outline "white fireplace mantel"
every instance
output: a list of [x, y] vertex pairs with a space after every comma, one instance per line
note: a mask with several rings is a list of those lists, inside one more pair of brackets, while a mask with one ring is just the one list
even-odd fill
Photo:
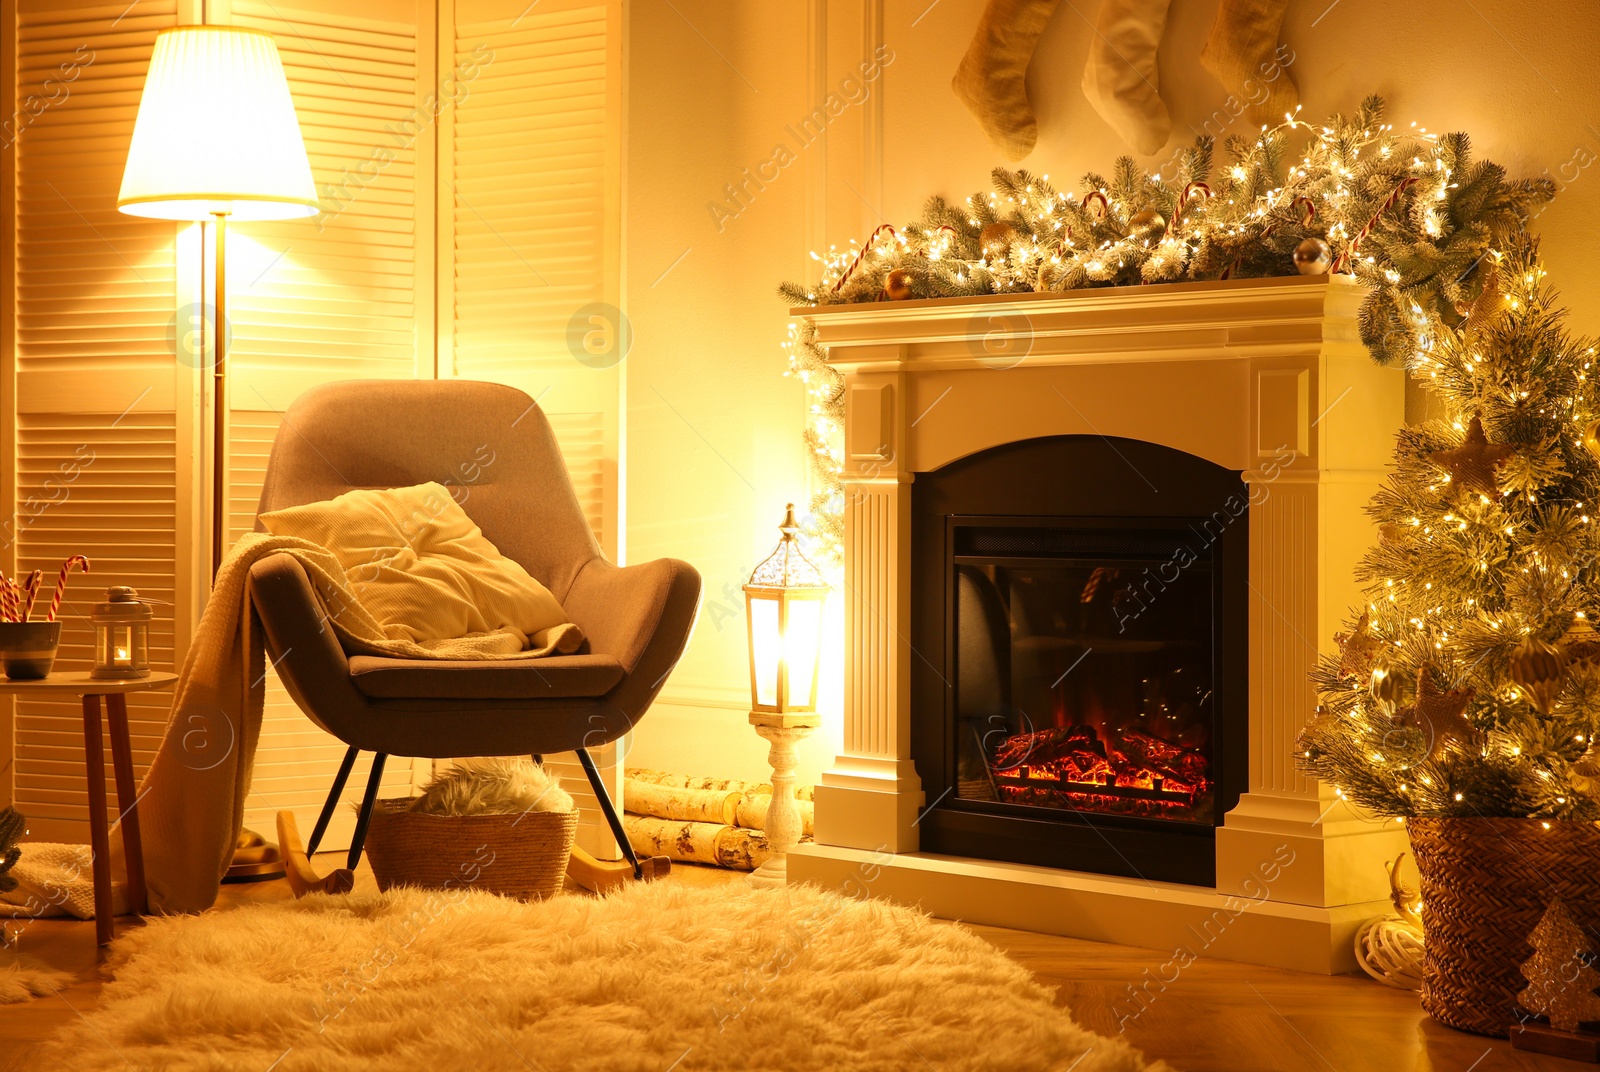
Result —
[[[845, 523], [846, 679], [844, 749], [816, 791], [816, 842], [790, 854], [790, 878], [838, 884], [853, 877], [874, 893], [963, 919], [1326, 972], [1352, 969], [1351, 934], [1361, 920], [1382, 913], [1389, 889], [1382, 863], [1407, 847], [1402, 829], [1364, 820], [1294, 768], [1291, 744], [1316, 705], [1307, 672], [1360, 595], [1352, 570], [1375, 535], [1363, 509], [1381, 481], [1403, 413], [1403, 372], [1376, 367], [1357, 337], [1355, 316], [1363, 291], [1348, 277], [1317, 276], [1135, 287], [800, 309], [846, 380]], [[919, 853], [916, 823], [925, 802], [909, 747], [910, 487], [916, 476], [995, 445], [1066, 433], [1131, 438], [1173, 447], [1242, 473], [1250, 488], [1249, 789], [1217, 832], [1217, 890]]]

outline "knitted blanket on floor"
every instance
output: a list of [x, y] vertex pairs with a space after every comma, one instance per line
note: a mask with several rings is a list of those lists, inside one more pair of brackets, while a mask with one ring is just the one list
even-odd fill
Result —
[[[138, 806], [150, 910], [157, 913], [201, 912], [213, 904], [240, 832], [262, 717], [265, 682], [264, 644], [248, 594], [249, 571], [258, 559], [283, 552], [294, 556], [307, 571], [324, 608], [339, 608], [326, 616], [347, 653], [422, 659], [479, 659], [533, 658], [576, 651], [585, 638], [577, 625], [568, 623], [536, 634], [533, 648], [508, 652], [505, 633], [490, 633], [425, 643], [390, 638], [383, 622], [361, 603], [336, 555], [320, 545], [292, 537], [255, 533], [245, 535], [223, 561], [175, 686], [172, 714], [156, 755], [139, 789]], [[42, 876], [54, 892], [65, 880], [65, 897], [53, 892], [48, 901], [77, 915], [92, 916], [92, 877], [85, 867]], [[62, 848], [89, 851], [81, 846], [36, 846], [23, 842], [23, 856], [13, 871], [20, 878], [30, 873], [30, 853], [38, 866], [58, 868]], [[120, 830], [112, 831], [112, 874], [124, 876]], [[38, 902], [25, 885], [0, 897], [16, 907]], [[231, 742], [224, 755], [213, 757], [211, 742]]]

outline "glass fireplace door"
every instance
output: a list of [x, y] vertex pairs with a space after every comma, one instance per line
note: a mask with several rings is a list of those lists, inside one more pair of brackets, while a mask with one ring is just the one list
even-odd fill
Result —
[[978, 527], [963, 527], [953, 532], [951, 637], [954, 703], [956, 798], [970, 807], [1082, 812], [1209, 825], [1216, 820], [1213, 761], [1216, 592], [1211, 557], [1193, 529], [1142, 526], [1138, 529]]

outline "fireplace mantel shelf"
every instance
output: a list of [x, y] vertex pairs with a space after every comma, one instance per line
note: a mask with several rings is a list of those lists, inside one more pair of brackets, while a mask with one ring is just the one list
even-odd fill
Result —
[[1025, 337], [1033, 342], [1019, 364], [1062, 364], [1105, 361], [1109, 355], [1120, 361], [1236, 359], [1245, 356], [1264, 356], [1324, 343], [1338, 343], [1365, 354], [1354, 329], [1354, 313], [1366, 291], [1352, 277], [1320, 275], [1117, 287], [794, 308], [790, 313], [815, 325], [820, 343], [838, 354], [830, 363], [852, 370], [970, 366], [983, 340], [999, 333]]
[[[920, 902], [937, 914], [1143, 945], [1169, 925], [1200, 924], [1223, 898], [1271, 894], [1234, 923], [1216, 955], [1328, 971], [1349, 970], [1351, 931], [1364, 914], [1381, 914], [1388, 887], [1382, 862], [1405, 848], [1404, 830], [1363, 823], [1293, 765], [1292, 743], [1317, 702], [1306, 674], [1360, 595], [1352, 571], [1375, 534], [1362, 509], [1381, 481], [1403, 413], [1403, 372], [1377, 367], [1359, 340], [1355, 316], [1366, 291], [1349, 276], [1313, 276], [1122, 287], [797, 309], [844, 378], [846, 677], [844, 751], [816, 789], [816, 842], [791, 856], [790, 876], [836, 882], [862, 868], [861, 853], [889, 850], [875, 893]], [[1062, 434], [1143, 440], [1179, 450], [1242, 474], [1249, 491], [1249, 788], [1216, 832], [1217, 888], [1163, 902], [1097, 875], [919, 855], [917, 817], [926, 802], [910, 750], [911, 501], [916, 477], [993, 447]], [[1097, 906], [1093, 926], [1076, 920], [1092, 890]]]

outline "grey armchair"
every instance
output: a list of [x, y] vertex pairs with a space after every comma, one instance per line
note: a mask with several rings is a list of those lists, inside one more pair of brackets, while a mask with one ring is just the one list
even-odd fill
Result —
[[303, 567], [289, 554], [264, 557], [251, 568], [250, 591], [271, 660], [290, 694], [310, 719], [349, 746], [305, 852], [315, 853], [360, 750], [375, 753], [347, 863], [352, 871], [359, 859], [385, 759], [389, 754], [434, 759], [576, 752], [634, 877], [645, 877], [588, 751], [626, 734], [645, 713], [688, 644], [698, 605], [701, 578], [690, 564], [668, 558], [620, 568], [605, 559], [581, 511], [549, 422], [534, 400], [518, 390], [491, 382], [447, 381], [348, 381], [316, 387], [298, 398], [285, 413], [268, 464], [258, 513], [335, 497], [351, 489], [410, 486], [432, 480], [443, 483], [496, 547], [547, 586], [587, 636], [586, 651], [538, 660], [424, 661], [346, 655], [330, 627]]

